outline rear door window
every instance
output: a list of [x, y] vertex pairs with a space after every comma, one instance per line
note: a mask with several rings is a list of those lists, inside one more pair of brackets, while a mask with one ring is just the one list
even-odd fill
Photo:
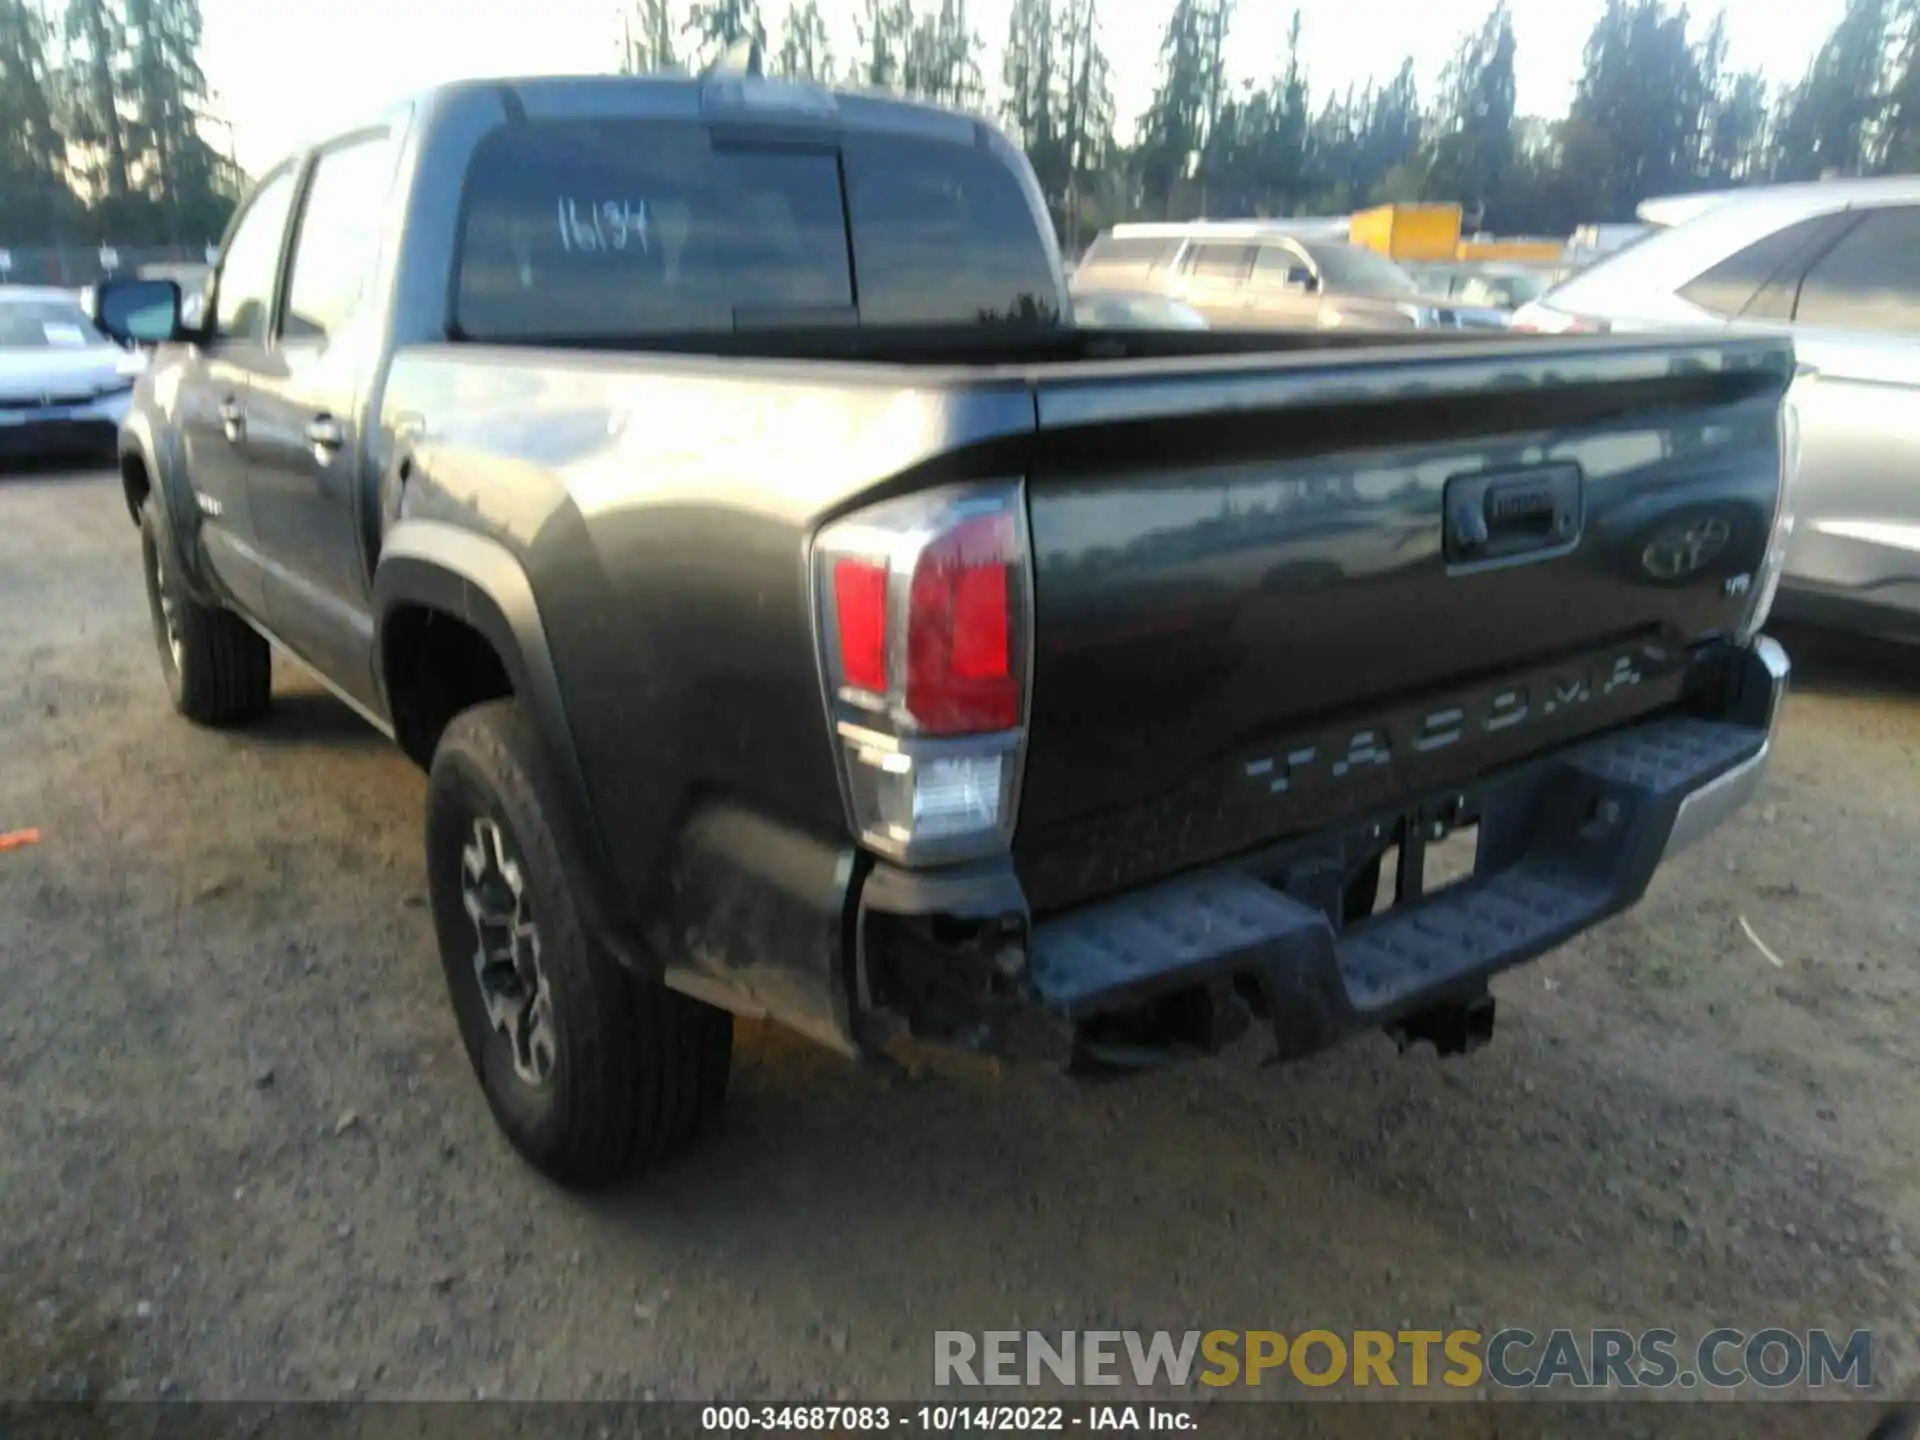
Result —
[[321, 153], [310, 181], [297, 230], [282, 333], [282, 342], [326, 344], [357, 314], [366, 295], [378, 255], [380, 234], [395, 161], [393, 142], [384, 134], [347, 143]]
[[1056, 324], [1059, 319], [1053, 262], [1014, 172], [984, 150], [922, 139], [849, 134], [840, 144], [759, 144], [718, 138], [703, 123], [648, 120], [572, 120], [507, 126], [483, 142], [470, 169], [455, 314], [459, 334], [478, 341], [620, 340], [725, 334], [772, 325], [938, 326], [1017, 322]]
[[1893, 207], [1869, 212], [1811, 267], [1801, 285], [1795, 319], [1800, 324], [1827, 328], [1894, 332], [1920, 335], [1920, 207]]
[[[1778, 229], [1751, 243], [1696, 277], [1680, 289], [1681, 297], [1710, 313], [1729, 319], [1744, 315], [1756, 319], [1789, 319], [1791, 312], [1793, 291], [1808, 260], [1840, 229], [1850, 222], [1845, 213], [1816, 216]], [[1776, 296], [1785, 288], [1784, 307], [1777, 298], [1763, 305], [1768, 296]]]

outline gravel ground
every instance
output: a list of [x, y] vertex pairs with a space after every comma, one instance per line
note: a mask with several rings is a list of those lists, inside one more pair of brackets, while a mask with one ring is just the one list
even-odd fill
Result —
[[729, 1121], [711, 1145], [632, 1191], [589, 1202], [555, 1192], [515, 1160], [496, 1136], [463, 1061], [431, 947], [419, 852], [423, 778], [297, 670], [281, 674], [271, 720], [234, 737], [198, 732], [167, 710], [139, 582], [137, 544], [112, 477], [92, 472], [0, 478], [0, 830], [40, 826], [39, 846], [0, 853], [0, 1217], [0, 1396], [905, 1398], [927, 1394], [935, 1328], [1569, 1326], [1874, 1326], [1881, 1388], [1909, 1386], [1920, 1322], [1920, 975], [1920, 656], [1788, 635], [1799, 666], [1780, 756], [1746, 823], [1688, 854], [1635, 912], [1497, 984], [1502, 1033], [1470, 1060], [1442, 1062], [1371, 1038], [1294, 1067], [1262, 1068], [1253, 1049], [1122, 1085], [1080, 1087], [1052, 1074], [940, 1056], [906, 1068], [858, 1068], [765, 1026], [741, 1026]]

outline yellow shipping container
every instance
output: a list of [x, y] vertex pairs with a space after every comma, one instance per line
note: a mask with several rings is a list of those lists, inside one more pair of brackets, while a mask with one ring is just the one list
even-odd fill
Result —
[[1455, 259], [1461, 243], [1462, 210], [1458, 204], [1394, 204], [1356, 213], [1350, 218], [1349, 242], [1374, 250], [1390, 259], [1406, 261], [1447, 261]]

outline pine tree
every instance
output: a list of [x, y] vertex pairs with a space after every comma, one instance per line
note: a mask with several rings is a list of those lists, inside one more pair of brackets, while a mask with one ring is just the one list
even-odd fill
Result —
[[1458, 201], [1467, 209], [1469, 226], [1483, 225], [1514, 165], [1515, 69], [1516, 45], [1511, 16], [1504, 0], [1500, 0], [1478, 30], [1464, 40], [1442, 78], [1441, 111], [1427, 183], [1431, 198]]
[[67, 106], [67, 137], [94, 159], [81, 176], [94, 203], [117, 207], [131, 193], [126, 126], [119, 109], [120, 78], [125, 62], [126, 36], [119, 12], [110, 0], [68, 0], [63, 22], [67, 49], [62, 88]]
[[1569, 152], [1563, 141], [1563, 165], [1571, 168], [1593, 221], [1628, 220], [1641, 200], [1697, 185], [1703, 106], [1710, 92], [1702, 74], [1702, 56], [1689, 41], [1686, 10], [1668, 11], [1662, 0], [1610, 0], [1587, 43], [1586, 64], [1569, 119], [1575, 144]]
[[1842, 18], [1816, 56], [1804, 79], [1784, 98], [1778, 122], [1776, 170], [1779, 178], [1811, 180], [1826, 174], [1855, 175], [1871, 171], [1880, 151], [1882, 118], [1887, 106], [1884, 69], [1893, 16], [1889, 0], [1849, 0]]
[[782, 35], [777, 61], [778, 73], [792, 79], [826, 82], [834, 76], [834, 64], [829, 35], [817, 0], [804, 0], [804, 5], [790, 6], [782, 27]]
[[1151, 103], [1139, 122], [1139, 144], [1143, 182], [1148, 200], [1171, 218], [1176, 188], [1193, 174], [1206, 138], [1205, 126], [1215, 76], [1208, 70], [1209, 28], [1206, 0], [1176, 0], [1161, 42], [1159, 78]]
[[203, 238], [220, 209], [221, 160], [198, 132], [198, 117], [207, 95], [207, 84], [198, 59], [202, 25], [198, 0], [125, 0], [130, 62], [128, 89], [132, 112], [129, 153], [138, 166], [137, 190], [150, 198], [160, 215], [159, 235], [171, 242]]
[[1920, 0], [1905, 0], [1900, 19], [1899, 37], [1885, 97], [1882, 167], [1887, 173], [1905, 173], [1920, 170]]
[[1421, 144], [1422, 126], [1418, 88], [1413, 61], [1409, 56], [1391, 81], [1372, 95], [1371, 104], [1364, 117], [1355, 172], [1355, 201], [1362, 204], [1379, 203], [1387, 198], [1379, 193], [1393, 175], [1415, 161]]
[[852, 84], [879, 90], [898, 90], [904, 87], [909, 48], [915, 28], [915, 18], [911, 0], [862, 0], [862, 9], [855, 19], [859, 51], [852, 61], [849, 77]]
[[759, 11], [758, 0], [695, 0], [681, 33], [693, 36], [693, 51], [701, 63], [710, 62], [738, 40], [749, 38], [764, 47], [767, 40], [767, 33]]
[[1054, 59], [1057, 45], [1053, 0], [1015, 0], [1010, 11], [1007, 41], [1003, 52], [1001, 122], [1011, 138], [1026, 151], [1050, 196], [1058, 194], [1060, 159], [1052, 153], [1056, 148]]
[[0, 0], [0, 196], [5, 196], [8, 228], [21, 239], [31, 235], [53, 236], [74, 207], [63, 165], [64, 142], [56, 123], [53, 83], [47, 55], [50, 39], [46, 18], [29, 0]]
[[1111, 87], [1111, 70], [1100, 43], [1096, 0], [1065, 0], [1065, 42], [1060, 69], [1063, 88], [1057, 102], [1058, 146], [1065, 168], [1066, 243], [1074, 254], [1079, 251], [1082, 198], [1086, 186], [1095, 181], [1113, 149], [1114, 104]]
[[909, 95], [954, 108], [979, 109], [985, 98], [979, 62], [982, 42], [970, 23], [967, 0], [939, 0], [938, 8], [916, 15], [908, 35], [902, 71], [902, 89]]
[[673, 72], [679, 68], [675, 42], [675, 29], [670, 0], [638, 0], [637, 4], [623, 15], [621, 72], [628, 74], [640, 74]]

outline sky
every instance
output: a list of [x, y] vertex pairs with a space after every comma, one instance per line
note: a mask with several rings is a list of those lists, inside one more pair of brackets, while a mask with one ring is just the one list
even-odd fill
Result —
[[[241, 165], [256, 174], [292, 148], [352, 125], [392, 99], [435, 82], [468, 77], [604, 71], [614, 62], [621, 7], [612, 0], [325, 0], [202, 0], [204, 69]], [[1491, 0], [1302, 0], [1303, 48], [1316, 93], [1391, 75], [1412, 54], [1425, 97], [1462, 34], [1482, 23]], [[1581, 68], [1581, 51], [1605, 0], [1509, 0], [1516, 32], [1518, 108], [1522, 114], [1564, 114]], [[1731, 65], [1760, 68], [1775, 82], [1796, 80], [1840, 13], [1844, 0], [1727, 0]], [[1151, 99], [1159, 39], [1174, 0], [1103, 0], [1100, 10], [1105, 48], [1113, 66], [1121, 135], [1131, 136], [1134, 119]], [[1229, 69], [1234, 78], [1265, 78], [1280, 67], [1292, 5], [1286, 0], [1240, 0], [1231, 33]], [[972, 21], [984, 42], [983, 71], [994, 94], [1011, 0], [971, 0]], [[855, 0], [824, 0], [838, 60], [853, 52]], [[785, 0], [762, 0], [775, 44]]]

